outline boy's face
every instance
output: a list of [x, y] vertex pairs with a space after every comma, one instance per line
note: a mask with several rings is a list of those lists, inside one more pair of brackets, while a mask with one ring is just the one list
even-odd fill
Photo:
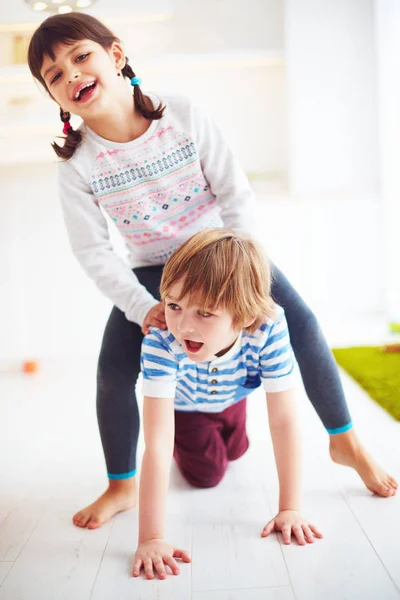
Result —
[[208, 361], [213, 359], [216, 355], [228, 350], [234, 344], [241, 330], [233, 329], [231, 313], [224, 309], [211, 309], [207, 313], [194, 304], [189, 306], [187, 295], [178, 301], [181, 294], [182, 282], [178, 281], [171, 289], [165, 300], [165, 310], [167, 327], [184, 349], [190, 359], [196, 362]]

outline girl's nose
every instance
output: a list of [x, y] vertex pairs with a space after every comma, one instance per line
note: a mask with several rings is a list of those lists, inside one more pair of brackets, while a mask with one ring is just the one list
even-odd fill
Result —
[[70, 77], [68, 81], [68, 83], [72, 83], [73, 81], [79, 77], [80, 73], [78, 72], [71, 76]]

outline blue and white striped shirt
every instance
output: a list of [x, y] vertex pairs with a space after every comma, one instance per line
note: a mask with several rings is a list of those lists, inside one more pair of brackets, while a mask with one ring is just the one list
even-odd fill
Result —
[[232, 348], [225, 354], [212, 360], [196, 363], [189, 359], [182, 346], [169, 331], [151, 328], [151, 332], [143, 339], [141, 361], [143, 380], [143, 392], [145, 396], [175, 399], [175, 410], [209, 412], [214, 413], [221, 412], [248, 395], [262, 384], [266, 392], [284, 391], [293, 387], [294, 358], [290, 342], [287, 324], [283, 309], [277, 305], [274, 319], [269, 318], [252, 334], [245, 331], [241, 333]]

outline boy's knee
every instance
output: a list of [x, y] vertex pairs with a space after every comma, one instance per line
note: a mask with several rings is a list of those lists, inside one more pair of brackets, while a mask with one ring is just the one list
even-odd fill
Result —
[[178, 465], [183, 475], [190, 485], [199, 488], [209, 488], [216, 487], [220, 482], [224, 476], [229, 462], [226, 460], [219, 464], [214, 463], [205, 465], [203, 464], [191, 469], [185, 468], [184, 466]]
[[200, 477], [193, 474], [184, 474], [186, 479], [193, 487], [202, 488], [209, 488], [216, 487], [220, 482], [225, 474], [226, 468], [218, 472], [213, 473], [209, 475], [201, 476]]

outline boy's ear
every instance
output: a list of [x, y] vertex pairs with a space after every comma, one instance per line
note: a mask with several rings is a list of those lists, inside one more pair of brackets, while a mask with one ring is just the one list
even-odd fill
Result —
[[125, 58], [125, 54], [122, 46], [121, 43], [117, 42], [113, 42], [111, 45], [110, 50], [115, 65], [118, 70], [122, 70], [122, 69], [125, 65], [126, 60]]
[[256, 318], [254, 317], [250, 318], [245, 322], [243, 329], [244, 327], [244, 329], [250, 327], [256, 320]]

